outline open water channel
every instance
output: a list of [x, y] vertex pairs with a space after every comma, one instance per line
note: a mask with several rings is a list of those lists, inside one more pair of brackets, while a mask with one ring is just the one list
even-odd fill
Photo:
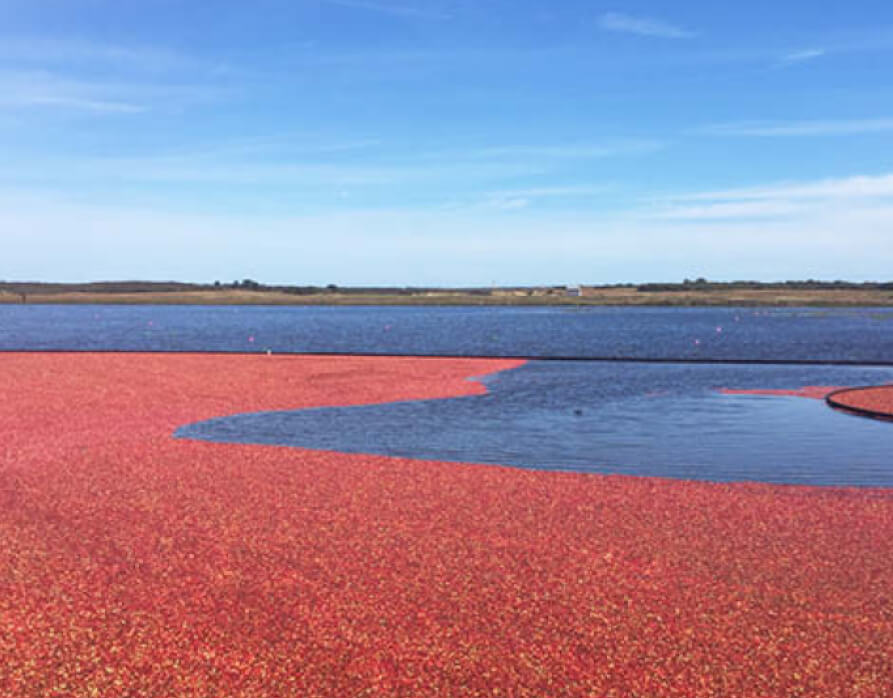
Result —
[[893, 383], [893, 310], [876, 308], [584, 308], [70, 306], [0, 306], [0, 350], [66, 350], [271, 352], [538, 357], [520, 368], [485, 377], [488, 395], [384, 405], [239, 415], [181, 427], [177, 437], [271, 444], [509, 466], [722, 481], [750, 480], [812, 485], [893, 486], [893, 424], [833, 411], [820, 400], [778, 395], [728, 394], [728, 390], [796, 389], [811, 385], [840, 386]]

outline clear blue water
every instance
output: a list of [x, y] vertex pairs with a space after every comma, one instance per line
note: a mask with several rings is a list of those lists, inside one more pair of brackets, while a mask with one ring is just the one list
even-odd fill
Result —
[[[808, 385], [861, 385], [893, 382], [893, 367], [812, 365], [800, 366], [550, 361], [532, 361], [522, 368], [487, 377], [488, 395], [454, 399], [231, 416], [180, 428], [177, 436], [228, 442], [248, 442], [523, 467], [726, 481], [747, 480], [820, 485], [893, 486], [893, 424], [860, 418], [829, 409], [822, 401], [790, 397], [721, 394], [718, 389], [793, 389]], [[893, 363], [893, 309], [603, 308], [383, 308], [136, 306], [0, 306], [0, 350], [272, 351], [561, 357], [584, 356], [646, 359], [795, 360]]]

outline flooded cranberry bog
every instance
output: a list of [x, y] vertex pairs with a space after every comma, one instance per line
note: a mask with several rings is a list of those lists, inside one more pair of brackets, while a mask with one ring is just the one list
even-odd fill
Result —
[[[346, 696], [371, 695], [826, 696], [884, 696], [892, 691], [893, 490], [888, 487], [809, 486], [547, 471], [263, 444], [217, 443], [173, 436], [184, 425], [236, 414], [485, 396], [487, 376], [512, 374], [521, 364], [514, 360], [200, 354], [10, 352], [0, 355], [0, 541], [0, 694], [11, 696]], [[773, 395], [728, 395], [728, 399], [803, 401], [834, 413], [819, 401]]]
[[883, 386], [867, 386], [856, 388], [845, 388], [834, 391], [826, 396], [827, 403], [834, 407], [862, 416], [885, 420], [893, 420], [893, 386], [885, 385]]

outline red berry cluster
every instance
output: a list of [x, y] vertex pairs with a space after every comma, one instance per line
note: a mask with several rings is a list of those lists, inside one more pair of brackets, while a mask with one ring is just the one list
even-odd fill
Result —
[[859, 698], [893, 696], [893, 491], [692, 482], [523, 470], [251, 445], [226, 445], [173, 439], [172, 432], [183, 423], [238, 412], [417, 399], [483, 392], [465, 378], [518, 365], [512, 361], [188, 355], [4, 354], [0, 359], [0, 691], [3, 697], [146, 697], [429, 696], [768, 697], [809, 696]]

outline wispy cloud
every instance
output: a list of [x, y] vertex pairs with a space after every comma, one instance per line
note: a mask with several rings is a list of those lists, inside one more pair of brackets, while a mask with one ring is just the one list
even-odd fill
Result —
[[0, 97], [0, 106], [25, 107], [41, 107], [70, 110], [103, 114], [135, 114], [145, 112], [146, 108], [140, 105], [121, 102], [106, 101], [85, 99], [62, 95], [17, 95]]
[[117, 114], [132, 114], [146, 111], [145, 105], [130, 98], [134, 94], [126, 90], [120, 90], [109, 84], [71, 79], [43, 71], [0, 71], [0, 108], [14, 109], [37, 108], [51, 108], [98, 113]]
[[[204, 65], [201, 61], [169, 48], [143, 45], [121, 45], [83, 39], [33, 36], [2, 36], [0, 40], [0, 57], [5, 63], [31, 67], [63, 67], [67, 69], [86, 67], [109, 68], [152, 73], [159, 73], [213, 67]], [[218, 70], [219, 65], [212, 68]]]
[[699, 128], [699, 132], [725, 136], [756, 136], [763, 137], [840, 135], [884, 132], [893, 130], [893, 118], [876, 118], [870, 119], [796, 121], [788, 122], [758, 121], [715, 124]]
[[[889, 262], [882, 254], [866, 255], [866, 250], [884, 249], [893, 234], [893, 205], [844, 197], [828, 206], [805, 206], [779, 219], [732, 216], [722, 218], [667, 216], [662, 219], [635, 211], [620, 213], [538, 211], [516, 202], [514, 212], [494, 207], [445, 210], [424, 206], [330, 211], [321, 213], [248, 216], [229, 210], [193, 212], [162, 206], [129, 207], [116, 197], [106, 201], [63, 200], [57, 192], [5, 190], [0, 185], [0, 230], [8, 231], [12, 241], [5, 262], [23, 278], [86, 280], [101, 278], [133, 278], [230, 279], [247, 275], [270, 282], [382, 284], [443, 285], [481, 285], [496, 279], [506, 285], [598, 280], [613, 281], [691, 277], [692, 269], [706, 269], [712, 278], [889, 278]], [[77, 237], [70, 234], [72, 220], [83, 221]]]
[[483, 207], [507, 211], [525, 209], [531, 206], [546, 202], [559, 203], [560, 208], [570, 201], [578, 202], [610, 191], [611, 187], [603, 185], [581, 185], [577, 186], [550, 186], [519, 188], [496, 190], [489, 192], [483, 202]]
[[0, 35], [0, 110], [25, 113], [29, 110], [44, 113], [55, 112], [88, 115], [134, 115], [150, 111], [172, 111], [233, 95], [231, 78], [237, 73], [220, 61], [207, 61], [167, 47], [141, 44], [111, 43], [80, 37], [18, 35]]
[[233, 161], [253, 158], [272, 157], [279, 161], [297, 157], [322, 158], [332, 155], [360, 151], [368, 151], [383, 145], [383, 141], [375, 138], [346, 138], [338, 140], [328, 140], [325, 135], [310, 133], [283, 133], [283, 134], [241, 138], [217, 143], [213, 143], [168, 153], [159, 157], [160, 160], [174, 160], [179, 159], [195, 163], [201, 161]]
[[484, 202], [485, 206], [502, 210], [515, 210], [546, 202], [558, 203], [561, 208], [570, 202], [577, 203], [593, 197], [602, 195], [611, 190], [611, 186], [603, 185], [581, 185], [577, 186], [547, 186], [496, 190], [488, 193]]
[[602, 15], [599, 20], [599, 24], [602, 29], [609, 31], [655, 37], [674, 39], [687, 39], [695, 37], [696, 33], [679, 26], [663, 20], [639, 16], [635, 16], [614, 12], [609, 12]]
[[527, 208], [530, 204], [530, 200], [523, 197], [495, 197], [487, 200], [487, 205], [493, 208], [506, 211], [517, 210]]
[[729, 201], [707, 202], [697, 205], [672, 206], [657, 212], [654, 217], [665, 220], [694, 221], [702, 220], [713, 221], [723, 220], [744, 221], [759, 219], [775, 219], [787, 217], [803, 211], [804, 206], [786, 201], [762, 200], [727, 202]]
[[[655, 218], [677, 221], [696, 221], [727, 220], [740, 222], [755, 219], [798, 219], [817, 218], [823, 213], [846, 210], [854, 215], [862, 215], [869, 211], [877, 213], [890, 210], [893, 198], [893, 173], [875, 176], [858, 176], [802, 182], [779, 183], [767, 186], [681, 194], [660, 202], [652, 214]], [[893, 225], [893, 218], [887, 222]]]
[[[552, 208], [592, 207], [592, 198], [603, 193], [606, 187], [579, 180], [575, 172], [579, 164], [598, 158], [635, 157], [662, 147], [657, 142], [621, 140], [615, 142], [563, 144], [523, 144], [477, 149], [459, 148], [428, 150], [404, 143], [382, 142], [372, 138], [326, 138], [307, 133], [285, 134], [174, 147], [163, 153], [156, 152], [114, 157], [50, 154], [42, 158], [28, 157], [0, 162], [0, 182], [27, 182], [37, 186], [65, 184], [78, 189], [87, 186], [95, 190], [126, 183], [131, 186], [172, 186], [178, 195], [186, 191], [205, 193], [215, 199], [225, 195], [234, 206], [249, 199], [269, 201], [273, 206], [294, 207], [351, 208], [371, 202], [377, 205], [409, 200], [456, 207], [515, 209], [546, 202]], [[340, 191], [350, 196], [350, 202], [335, 200]], [[552, 185], [555, 176], [561, 177], [561, 184]]]
[[133, 76], [122, 76], [114, 78], [66, 72], [62, 70], [28, 69], [0, 70], [0, 110], [23, 110], [32, 109], [104, 114], [132, 115], [155, 110], [161, 111], [220, 99], [228, 94], [227, 90], [206, 82], [196, 84], [173, 82], [167, 80], [139, 79]]
[[499, 197], [549, 198], [566, 198], [599, 195], [609, 191], [613, 188], [606, 185], [582, 185], [578, 186], [555, 186], [520, 188], [492, 192], [490, 196]]
[[893, 173], [879, 175], [861, 175], [849, 177], [825, 179], [806, 182], [785, 182], [764, 187], [740, 188], [681, 195], [673, 198], [680, 200], [716, 200], [720, 201], [751, 200], [807, 199], [825, 198], [829, 199], [854, 198], [879, 198], [893, 197]]
[[655, 140], [621, 140], [598, 143], [584, 143], [495, 146], [469, 152], [471, 157], [497, 157], [535, 159], [592, 159], [653, 153], [665, 147], [663, 142]]
[[403, 17], [437, 20], [451, 19], [452, 15], [444, 10], [436, 7], [386, 3], [369, 0], [322, 0], [328, 4]]
[[481, 186], [513, 177], [543, 174], [543, 169], [511, 162], [470, 162], [460, 159], [442, 159], [434, 168], [429, 161], [416, 158], [348, 157], [350, 144], [345, 143], [307, 148], [294, 147], [270, 160], [263, 146], [254, 151], [249, 144], [244, 151], [208, 150], [157, 156], [152, 155], [121, 158], [50, 158], [0, 164], [0, 177], [39, 182], [49, 179], [82, 183], [88, 181], [100, 184], [110, 182], [152, 183], [201, 187], [209, 185], [230, 190], [239, 195], [252, 188], [256, 189], [315, 193], [324, 197], [334, 191], [354, 187], [360, 190], [399, 199], [417, 187], [423, 190], [436, 184], [436, 190], [466, 189], [471, 182]]
[[783, 56], [781, 60], [783, 64], [789, 64], [800, 63], [816, 59], [826, 55], [826, 50], [819, 48], [810, 48], [791, 52]]

